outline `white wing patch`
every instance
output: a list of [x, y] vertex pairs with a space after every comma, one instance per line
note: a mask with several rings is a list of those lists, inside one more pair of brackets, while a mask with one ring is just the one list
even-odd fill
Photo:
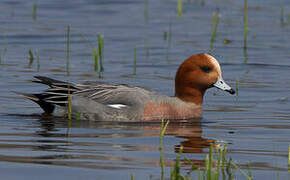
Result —
[[112, 107], [118, 109], [120, 109], [127, 106], [128, 105], [120, 104], [110, 104], [106, 106]]

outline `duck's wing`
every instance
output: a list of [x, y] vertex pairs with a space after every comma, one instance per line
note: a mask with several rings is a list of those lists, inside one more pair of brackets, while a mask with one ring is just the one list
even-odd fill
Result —
[[35, 76], [36, 80], [32, 81], [38, 83], [47, 85], [50, 87], [42, 93], [34, 94], [28, 94], [20, 93], [29, 99], [39, 104], [44, 111], [49, 114], [53, 112], [55, 105], [66, 107], [68, 104], [68, 99], [69, 95], [73, 96], [77, 96], [82, 98], [95, 101], [99, 103], [113, 107], [116, 105], [120, 105], [129, 106], [136, 105], [144, 103], [147, 98], [150, 98], [150, 95], [155, 94], [155, 92], [144, 88], [139, 87], [135, 87], [122, 84], [115, 84], [100, 82], [86, 82], [81, 84], [77, 84], [61, 81], [55, 80], [47, 77], [41, 76]]
[[124, 84], [101, 83], [99, 83], [101, 82], [86, 82], [82, 84], [76, 84], [76, 87], [83, 90], [77, 91], [73, 94], [73, 95], [85, 97], [100, 103], [105, 104], [116, 104], [133, 105], [140, 104], [144, 103], [145, 100], [149, 99], [152, 95], [157, 94], [156, 92], [151, 90], [136, 86], [131, 86]]

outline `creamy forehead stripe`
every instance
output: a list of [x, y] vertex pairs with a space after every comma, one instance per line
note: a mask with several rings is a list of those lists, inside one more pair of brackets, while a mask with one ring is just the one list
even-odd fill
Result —
[[212, 62], [218, 73], [219, 77], [222, 77], [222, 74], [220, 66], [218, 62], [214, 57], [207, 54], [205, 54], [208, 59]]

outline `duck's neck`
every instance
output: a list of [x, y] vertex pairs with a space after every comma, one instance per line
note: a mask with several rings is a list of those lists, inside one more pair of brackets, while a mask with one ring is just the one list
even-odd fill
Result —
[[201, 90], [196, 88], [189, 87], [185, 87], [175, 86], [175, 97], [176, 97], [186, 102], [190, 102], [195, 104], [198, 105], [202, 105], [203, 101], [203, 97], [205, 92], [205, 90]]

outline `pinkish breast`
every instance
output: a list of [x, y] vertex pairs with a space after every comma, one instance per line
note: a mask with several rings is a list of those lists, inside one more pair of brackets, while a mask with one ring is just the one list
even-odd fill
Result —
[[153, 121], [165, 119], [171, 119], [178, 120], [194, 118], [198, 118], [202, 116], [202, 106], [200, 105], [196, 105], [192, 103], [181, 103], [177, 104], [177, 103], [172, 104], [168, 103], [161, 103], [147, 102], [144, 108], [142, 119], [144, 121]]

